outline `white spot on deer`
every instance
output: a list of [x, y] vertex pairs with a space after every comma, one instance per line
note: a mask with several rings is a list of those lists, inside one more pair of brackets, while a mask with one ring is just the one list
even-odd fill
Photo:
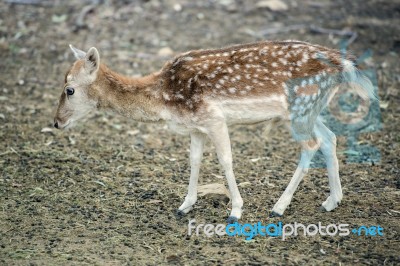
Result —
[[276, 57], [276, 52], [275, 51], [270, 54], [274, 57]]
[[236, 92], [236, 88], [235, 87], [231, 87], [227, 90], [232, 94], [234, 94]]
[[227, 67], [229, 68], [227, 69], [229, 73], [233, 73], [233, 69], [231, 67]]
[[252, 87], [248, 85], [244, 88], [249, 91], [252, 90]]
[[220, 79], [218, 82], [223, 85], [225, 82], [223, 79]]
[[275, 68], [279, 66], [278, 65], [276, 62], [272, 62], [271, 66]]
[[175, 80], [175, 75], [172, 75], [171, 78], [171, 80]]
[[246, 74], [245, 77], [247, 79], [251, 79], [251, 75], [250, 74]]
[[229, 56], [229, 53], [228, 52], [224, 52], [223, 55], [224, 56]]
[[278, 60], [284, 65], [287, 65], [288, 61], [287, 60], [283, 58], [279, 58]]
[[306, 80], [302, 80], [301, 85], [301, 87], [305, 87], [307, 85], [307, 81]]
[[303, 64], [301, 60], [300, 60], [296, 62], [296, 66], [302, 66], [302, 64]]
[[284, 53], [281, 49], [279, 52], [278, 50], [278, 55], [283, 55]]
[[221, 86], [220, 84], [216, 84], [215, 86], [218, 90], [219, 88], [220, 90]]
[[268, 47], [264, 47], [259, 51], [259, 55], [266, 55], [268, 52]]
[[309, 57], [308, 53], [303, 53], [302, 62], [306, 63], [309, 59]]
[[236, 75], [235, 77], [238, 81], [239, 79], [240, 81], [241, 77], [240, 75]]
[[167, 93], [163, 92], [163, 95], [162, 93], [164, 100], [169, 101], [170, 99], [170, 97]]
[[240, 69], [240, 65], [239, 64], [235, 64], [234, 67], [235, 69], [239, 70]]
[[175, 96], [175, 98], [180, 99], [184, 99], [184, 96], [182, 94], [178, 93], [176, 93]]
[[247, 91], [243, 90], [242, 91], [241, 89], [240, 94], [243, 95], [247, 94]]

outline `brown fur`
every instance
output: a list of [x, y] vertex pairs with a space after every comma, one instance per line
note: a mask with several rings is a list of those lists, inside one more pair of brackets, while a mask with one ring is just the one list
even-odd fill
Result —
[[[164, 98], [166, 105], [177, 106], [195, 112], [206, 96], [218, 98], [240, 98], [244, 95], [257, 97], [261, 95], [282, 94], [283, 90], [282, 84], [291, 79], [297, 79], [309, 76], [314, 76], [324, 71], [332, 73], [341, 71], [341, 56], [339, 51], [320, 46], [294, 41], [292, 42], [263, 42], [241, 45], [237, 45], [220, 49], [191, 51], [176, 57], [163, 67], [161, 76], [165, 82], [163, 92], [168, 96]], [[326, 54], [326, 59], [311, 58], [312, 53], [322, 53]], [[304, 53], [308, 54], [310, 58], [300, 66], [295, 64], [301, 61]], [[217, 83], [223, 78], [228, 78], [221, 84]], [[296, 44], [302, 47], [296, 49]], [[247, 92], [245, 86], [249, 86]]]
[[[330, 73], [337, 73], [342, 70], [340, 52], [320, 46], [297, 41], [288, 41], [286, 42], [262, 42], [240, 45], [236, 45], [219, 49], [190, 51], [180, 55], [165, 64], [161, 71], [141, 78], [130, 78], [112, 71], [103, 64], [100, 65], [96, 80], [87, 89], [88, 97], [95, 100], [99, 108], [113, 109], [122, 114], [141, 120], [156, 121], [160, 119], [159, 112], [166, 107], [180, 114], [196, 112], [204, 103], [204, 98], [213, 98], [218, 99], [268, 96], [274, 94], [285, 94], [284, 84], [290, 80], [314, 76], [323, 72]], [[84, 60], [77, 60], [65, 76], [66, 84], [68, 75], [76, 76], [84, 65]], [[299, 88], [299, 93], [311, 94], [316, 92], [315, 88]], [[58, 115], [63, 109], [63, 103], [66, 99], [64, 94], [60, 99]], [[313, 54], [323, 54], [323, 59], [313, 57]], [[57, 115], [64, 123], [63, 117]], [[305, 54], [309, 58], [304, 58]], [[140, 112], [144, 116], [139, 116]]]

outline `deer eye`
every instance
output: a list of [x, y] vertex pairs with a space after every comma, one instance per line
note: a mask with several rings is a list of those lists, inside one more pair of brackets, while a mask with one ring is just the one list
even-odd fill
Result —
[[74, 88], [68, 87], [67, 86], [66, 91], [67, 95], [73, 95], [74, 93]]

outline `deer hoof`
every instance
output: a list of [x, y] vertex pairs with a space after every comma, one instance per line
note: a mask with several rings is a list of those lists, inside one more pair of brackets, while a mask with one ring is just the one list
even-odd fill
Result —
[[238, 222], [238, 218], [234, 216], [229, 216], [226, 222], [228, 223], [226, 224], [232, 224]]

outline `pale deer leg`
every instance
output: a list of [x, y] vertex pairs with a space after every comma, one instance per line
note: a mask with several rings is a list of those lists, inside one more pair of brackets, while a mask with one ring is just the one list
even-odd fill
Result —
[[322, 139], [321, 150], [325, 158], [327, 166], [328, 177], [330, 190], [330, 195], [325, 202], [322, 203], [323, 210], [330, 211], [336, 208], [341, 201], [343, 196], [342, 191], [341, 184], [339, 176], [339, 166], [336, 154], [336, 138], [333, 132], [328, 129], [321, 121], [317, 121], [316, 126], [317, 129], [316, 132], [321, 139]]
[[243, 202], [242, 198], [238, 189], [233, 170], [232, 161], [232, 157], [230, 139], [227, 126], [223, 121], [217, 125], [219, 126], [214, 126], [208, 135], [216, 148], [217, 155], [220, 163], [224, 169], [230, 193], [232, 205], [232, 209], [229, 217], [226, 223], [233, 223], [241, 218]]
[[187, 213], [193, 209], [193, 205], [197, 202], [197, 189], [199, 173], [202, 158], [203, 154], [203, 149], [205, 141], [205, 134], [196, 132], [197, 133], [191, 133], [190, 157], [191, 172], [190, 177], [187, 196], [186, 195], [185, 200], [178, 210], [178, 215], [183, 215]]
[[310, 163], [315, 153], [319, 147], [319, 140], [312, 140], [300, 142], [302, 148], [300, 161], [296, 170], [289, 184], [279, 199], [274, 206], [272, 210], [271, 216], [281, 216], [284, 212], [287, 207], [290, 203], [292, 199], [293, 195], [304, 176], [308, 171]]

